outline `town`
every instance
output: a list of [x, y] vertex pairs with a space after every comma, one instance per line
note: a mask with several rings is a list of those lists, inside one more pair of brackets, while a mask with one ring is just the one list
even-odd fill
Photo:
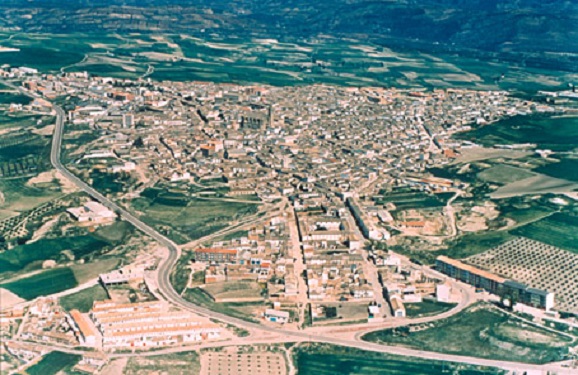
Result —
[[[201, 82], [181, 83], [94, 77], [86, 73], [40, 74], [32, 68], [0, 68], [0, 78], [18, 83], [35, 98], [31, 104], [10, 104], [9, 112], [29, 111], [55, 116], [54, 102], [65, 109], [62, 160], [71, 172], [178, 245], [182, 253], [170, 282], [184, 300], [249, 322], [293, 332], [330, 332], [337, 324], [366, 329], [440, 319], [477, 301], [513, 308], [516, 312], [573, 329], [577, 328], [578, 299], [569, 291], [578, 284], [572, 277], [578, 256], [543, 243], [520, 237], [478, 255], [459, 260], [440, 254], [431, 268], [397, 249], [406, 246], [424, 252], [442, 249], [460, 234], [484, 231], [499, 217], [499, 210], [488, 201], [458, 207], [452, 204], [461, 199], [477, 199], [470, 182], [436, 175], [430, 171], [461, 159], [483, 160], [486, 154], [519, 152], [517, 148], [489, 149], [452, 136], [479, 126], [488, 126], [507, 117], [564, 112], [563, 106], [520, 99], [503, 91], [437, 90], [400, 90], [392, 88], [345, 88], [323, 85], [285, 87], [232, 85]], [[158, 249], [116, 269], [99, 275], [98, 283], [106, 289], [106, 298], [95, 300], [86, 312], [61, 307], [57, 298], [41, 297], [24, 307], [17, 305], [2, 311], [2, 335], [10, 340], [4, 345], [11, 356], [26, 363], [47, 352], [46, 345], [90, 347], [75, 370], [96, 374], [107, 362], [107, 353], [192, 345], [210, 345], [235, 338], [240, 332], [209, 317], [169, 305], [159, 283], [162, 245]], [[76, 228], [102, 228], [118, 222], [124, 214], [87, 196], [65, 211]], [[523, 264], [553, 264], [553, 271], [567, 276], [564, 284], [553, 278], [544, 283], [508, 264], [508, 259]], [[189, 224], [196, 214], [186, 211], [196, 203], [206, 205], [203, 222]], [[544, 249], [562, 260], [555, 262], [529, 253]], [[483, 255], [507, 253], [499, 265]]]

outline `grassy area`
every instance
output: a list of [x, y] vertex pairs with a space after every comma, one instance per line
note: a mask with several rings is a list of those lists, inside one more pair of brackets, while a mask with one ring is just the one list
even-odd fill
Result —
[[506, 165], [499, 164], [494, 166], [479, 173], [478, 172], [478, 177], [482, 180], [488, 182], [502, 184], [506, 184], [525, 179], [534, 176], [535, 174], [526, 170]]
[[73, 309], [77, 309], [82, 312], [88, 312], [92, 307], [94, 301], [109, 299], [105, 289], [100, 285], [95, 285], [95, 286], [82, 290], [76, 293], [61, 297], [59, 300], [60, 305], [67, 311], [69, 311]]
[[110, 257], [107, 256], [103, 257], [98, 257], [97, 260], [88, 263], [78, 264], [71, 265], [70, 267], [74, 273], [77, 280], [80, 285], [87, 282], [98, 277], [102, 273], [109, 272], [117, 268], [121, 260], [121, 256], [112, 256]]
[[535, 171], [553, 177], [578, 182], [578, 159], [574, 158], [562, 158], [559, 162], [546, 165], [537, 168]]
[[208, 284], [203, 290], [210, 295], [214, 300], [223, 299], [248, 298], [262, 300], [262, 290], [263, 290], [257, 282], [223, 282], [217, 283]]
[[412, 332], [411, 326], [369, 333], [364, 336], [364, 340], [373, 342], [410, 347], [417, 349], [458, 355], [473, 356], [498, 360], [515, 361], [540, 364], [561, 360], [571, 342], [569, 338], [526, 323], [519, 319], [508, 315], [496, 309], [482, 305], [476, 305], [454, 316], [434, 323], [433, 327], [426, 325], [422, 329]]
[[398, 210], [419, 209], [441, 207], [445, 205], [448, 199], [452, 197], [454, 193], [427, 194], [423, 192], [415, 192], [412, 191], [408, 192], [403, 192], [385, 193], [374, 198], [376, 204], [394, 203]]
[[552, 215], [540, 220], [518, 228], [512, 231], [513, 234], [526, 237], [574, 252], [578, 254], [578, 217], [560, 213], [556, 213]]
[[298, 373], [302, 375], [355, 375], [359, 374], [392, 375], [436, 375], [456, 373], [464, 375], [505, 374], [505, 371], [491, 368], [479, 368], [446, 362], [425, 360], [413, 357], [405, 357], [359, 350], [359, 349], [322, 344], [309, 344], [296, 347], [294, 356]]
[[437, 257], [443, 255], [456, 259], [460, 259], [481, 253], [499, 245], [515, 238], [516, 237], [506, 231], [492, 231], [490, 232], [481, 232], [466, 234], [450, 242], [448, 249], [436, 251], [418, 251], [409, 249], [405, 246], [392, 246], [391, 250], [407, 256], [423, 264], [434, 264]]
[[163, 193], [150, 189], [140, 198], [132, 201], [133, 209], [144, 213], [143, 220], [156, 227], [179, 243], [185, 242], [211, 234], [229, 225], [231, 221], [257, 212], [259, 206], [255, 204], [224, 201], [216, 199], [204, 199], [190, 198], [181, 193]]
[[40, 296], [45, 296], [64, 291], [77, 286], [78, 284], [73, 272], [70, 268], [59, 268], [55, 269], [51, 269], [35, 275], [4, 284], [0, 284], [1, 287], [7, 289], [16, 294], [20, 297], [25, 299], [30, 300]]
[[181, 293], [187, 286], [191, 270], [187, 267], [192, 257], [183, 254], [179, 259], [176, 264], [170, 275], [170, 280], [171, 284], [176, 292]]
[[125, 221], [118, 221], [110, 225], [104, 226], [97, 229], [95, 233], [94, 233], [96, 237], [101, 239], [112, 244], [120, 244], [132, 233], [133, 229], [132, 225]]
[[437, 315], [450, 310], [456, 306], [456, 304], [450, 303], [446, 303], [428, 300], [424, 300], [423, 302], [419, 303], [409, 303], [404, 305], [406, 309], [406, 315], [409, 317], [421, 317], [426, 316]]
[[95, 253], [102, 251], [108, 247], [107, 243], [90, 235], [79, 235], [81, 236], [68, 237], [56, 239], [41, 239], [35, 242], [23, 245], [17, 246], [11, 250], [0, 253], [0, 273], [19, 271], [34, 262], [50, 259], [59, 259], [64, 256], [60, 253], [64, 250], [70, 250], [76, 259], [80, 259]]
[[25, 179], [11, 179], [9, 180], [0, 180], [0, 189], [4, 196], [4, 202], [0, 205], [0, 209], [9, 211], [20, 212], [32, 209], [37, 206], [63, 195], [60, 191], [55, 191], [28, 186], [27, 187]]
[[208, 294], [199, 288], [190, 288], [184, 293], [183, 298], [188, 301], [215, 311], [221, 313], [251, 322], [257, 322], [257, 320], [249, 314], [239, 310], [238, 308], [242, 308], [253, 304], [241, 303], [215, 303]]
[[128, 375], [170, 374], [173, 375], [186, 375], [199, 374], [201, 367], [199, 354], [195, 352], [183, 352], [179, 353], [163, 354], [162, 356], [154, 357], [131, 357], [128, 361], [126, 366], [123, 370], [123, 374]]
[[551, 149], [557, 151], [567, 151], [575, 148], [578, 135], [578, 117], [561, 117], [555, 118], [544, 115], [533, 115], [531, 116], [517, 116], [502, 120], [489, 126], [483, 126], [469, 132], [461, 133], [455, 135], [456, 138], [470, 140], [481, 144], [485, 146], [493, 146], [497, 144], [518, 144], [529, 143], [536, 144], [542, 149]]
[[37, 363], [26, 370], [26, 373], [30, 375], [52, 375], [60, 373], [60, 372], [70, 370], [81, 359], [81, 355], [72, 354], [56, 351], [47, 354]]

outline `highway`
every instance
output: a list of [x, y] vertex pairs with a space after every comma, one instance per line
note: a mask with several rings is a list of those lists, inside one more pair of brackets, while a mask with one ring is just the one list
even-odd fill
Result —
[[[198, 306], [183, 299], [174, 289], [170, 282], [170, 274], [181, 254], [181, 249], [172, 241], [155, 230], [71, 173], [61, 162], [61, 153], [62, 139], [66, 115], [63, 109], [57, 105], [53, 105], [56, 115], [56, 122], [52, 142], [50, 160], [55, 169], [80, 189], [146, 234], [168, 249], [168, 254], [161, 262], [157, 269], [159, 292], [166, 300], [174, 305], [191, 312], [250, 330], [255, 333], [270, 335], [269, 342], [286, 342], [288, 337], [293, 337], [297, 341], [311, 341], [358, 348], [359, 349], [411, 357], [418, 357], [426, 359], [463, 363], [482, 366], [497, 367], [509, 370], [525, 371], [529, 370], [550, 371], [560, 374], [572, 374], [576, 370], [564, 369], [556, 364], [538, 365], [485, 359], [474, 357], [453, 355], [424, 351], [402, 347], [377, 344], [362, 341], [357, 337], [350, 340], [332, 336], [326, 333], [305, 330], [297, 331], [287, 330], [280, 327], [273, 327], [245, 321]], [[0, 82], [19, 91], [24, 95], [33, 98], [40, 97], [1, 79]], [[405, 319], [404, 324], [437, 320], [439, 316], [416, 320]], [[368, 330], [374, 330], [387, 327], [392, 324], [399, 325], [403, 324], [392, 322], [378, 326], [367, 326]], [[469, 297], [464, 296], [465, 301], [460, 304], [461, 308], [467, 306]], [[250, 343], [251, 339], [247, 338], [246, 342]], [[75, 348], [69, 351], [78, 352]], [[331, 327], [332, 331], [337, 327]], [[458, 310], [454, 308], [453, 313]]]

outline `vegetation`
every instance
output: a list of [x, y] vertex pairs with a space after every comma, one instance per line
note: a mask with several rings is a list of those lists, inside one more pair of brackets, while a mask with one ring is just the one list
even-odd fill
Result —
[[564, 359], [569, 344], [572, 340], [565, 336], [528, 324], [517, 318], [509, 315], [494, 308], [483, 305], [476, 305], [460, 313], [440, 321], [435, 322], [433, 327], [412, 331], [412, 327], [405, 327], [366, 334], [363, 339], [367, 341], [412, 347], [417, 349], [458, 355], [473, 356], [498, 360], [515, 361], [540, 364]]
[[71, 369], [80, 360], [81, 356], [80, 355], [72, 354], [56, 351], [47, 354], [37, 363], [26, 370], [26, 373], [30, 375], [53, 375]]
[[490, 368], [479, 368], [438, 361], [432, 361], [411, 357], [404, 357], [360, 350], [352, 348], [336, 346], [325, 344], [310, 344], [297, 346], [294, 350], [296, 363], [299, 374], [304, 375], [330, 375], [341, 374], [345, 375], [364, 374], [389, 375], [438, 375], [450, 373], [458, 373], [464, 375], [502, 374], [506, 372]]
[[426, 316], [437, 315], [445, 312], [450, 310], [457, 305], [453, 303], [446, 303], [429, 300], [424, 300], [420, 303], [413, 303], [405, 304], [406, 312], [407, 317], [421, 317]]
[[512, 233], [517, 235], [526, 237], [568, 250], [578, 253], [578, 231], [575, 229], [578, 228], [578, 217], [560, 213], [556, 213], [543, 219], [515, 229]]
[[15, 281], [2, 284], [0, 286], [18, 295], [18, 296], [27, 300], [31, 300], [40, 296], [45, 296], [64, 291], [77, 286], [78, 284], [74, 274], [71, 269], [66, 267], [48, 270], [26, 278], [19, 279]]
[[108, 295], [105, 289], [100, 285], [95, 285], [95, 286], [82, 290], [76, 293], [61, 297], [59, 300], [60, 305], [67, 311], [74, 309], [76, 309], [84, 313], [88, 312], [92, 307], [94, 301], [96, 301], [108, 299]]
[[200, 357], [198, 353], [194, 352], [184, 352], [180, 353], [171, 353], [156, 357], [131, 357], [128, 361], [126, 366], [123, 370], [123, 374], [128, 375], [143, 375], [157, 373], [162, 373], [178, 375], [187, 375], [200, 373]]
[[251, 322], [257, 322], [252, 315], [240, 310], [244, 307], [256, 305], [249, 303], [215, 303], [210, 296], [200, 288], [190, 288], [183, 294], [183, 298], [188, 301], [217, 312], [221, 313]]
[[19, 271], [35, 262], [50, 259], [58, 260], [65, 256], [61, 254], [63, 250], [69, 250], [74, 255], [75, 259], [79, 259], [90, 256], [92, 254], [102, 251], [108, 247], [107, 243], [90, 235], [81, 235], [79, 236], [67, 237], [55, 239], [41, 239], [35, 242], [17, 246], [11, 250], [0, 253], [0, 274], [3, 272], [12, 272]]

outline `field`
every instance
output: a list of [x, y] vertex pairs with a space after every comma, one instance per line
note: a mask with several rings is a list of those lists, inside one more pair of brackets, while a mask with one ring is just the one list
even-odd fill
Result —
[[578, 158], [561, 158], [560, 162], [553, 163], [539, 167], [534, 171], [553, 177], [563, 179], [571, 181], [578, 182]]
[[576, 265], [578, 261], [578, 254], [566, 251], [559, 248], [526, 238], [517, 238], [517, 239], [482, 253], [466, 259], [466, 263], [474, 265], [491, 272], [526, 284], [531, 287], [555, 293], [556, 310], [564, 312], [578, 313], [578, 296], [575, 292], [578, 288], [578, 277], [576, 277]]
[[122, 373], [126, 375], [142, 375], [157, 374], [186, 375], [199, 374], [200, 370], [200, 361], [199, 354], [195, 352], [185, 352], [181, 353], [163, 354], [162, 356], [154, 357], [131, 357], [128, 361]]
[[421, 317], [426, 316], [437, 315], [450, 310], [456, 306], [456, 304], [450, 303], [437, 302], [437, 301], [424, 300], [423, 302], [419, 303], [409, 303], [404, 305], [406, 309], [406, 315], [409, 317]]
[[254, 301], [262, 301], [263, 299], [261, 294], [263, 290], [257, 282], [222, 282], [220, 283], [212, 283], [203, 288], [215, 301], [220, 302], [235, 302], [236, 299], [243, 302]]
[[229, 315], [241, 319], [248, 321], [256, 322], [255, 317], [250, 313], [256, 306], [262, 306], [262, 304], [244, 303], [215, 303], [208, 294], [199, 288], [193, 288], [191, 289], [187, 289], [183, 296], [184, 299], [188, 301], [207, 308], [211, 310]]
[[78, 309], [80, 311], [84, 313], [89, 311], [92, 307], [94, 301], [104, 300], [108, 299], [108, 295], [105, 289], [99, 284], [89, 288], [83, 290], [76, 293], [61, 297], [59, 300], [60, 305], [67, 311], [74, 309]]
[[70, 268], [58, 268], [45, 271], [35, 275], [4, 284], [0, 284], [1, 287], [9, 290], [24, 299], [31, 300], [39, 296], [45, 296], [64, 291], [77, 286], [78, 284], [73, 272]]
[[14, 272], [19, 271], [28, 266], [34, 266], [34, 262], [50, 259], [58, 260], [64, 256], [60, 254], [64, 250], [70, 250], [76, 259], [80, 259], [104, 250], [108, 248], [109, 244], [90, 235], [82, 235], [80, 236], [67, 237], [56, 239], [41, 239], [32, 243], [17, 246], [11, 250], [0, 253], [0, 276], [5, 272]]
[[560, 213], [556, 213], [552, 215], [540, 220], [518, 228], [512, 231], [513, 234], [526, 237], [574, 252], [578, 254], [578, 217]]
[[26, 373], [30, 375], [53, 375], [70, 369], [81, 359], [80, 355], [71, 354], [55, 351], [47, 354], [36, 364], [27, 369]]
[[[15, 66], [27, 66], [39, 69], [43, 72], [86, 71], [96, 75], [127, 78], [148, 76], [156, 80], [229, 82], [246, 84], [296, 85], [318, 83], [357, 86], [436, 87], [465, 87], [480, 89], [513, 89], [533, 91], [546, 88], [559, 87], [573, 80], [571, 74], [516, 67], [510, 63], [488, 62], [452, 55], [432, 55], [416, 52], [396, 51], [385, 47], [352, 40], [325, 39], [292, 43], [246, 38], [225, 38], [214, 35], [206, 39], [195, 38], [187, 35], [161, 34], [153, 35], [132, 33], [118, 34], [95, 34], [71, 33], [67, 35], [20, 33], [9, 39], [6, 33], [3, 43], [6, 47], [20, 48], [20, 52], [7, 52], [2, 54], [3, 62]], [[508, 70], [508, 76], [499, 83], [494, 82], [497, 74]]]
[[377, 197], [374, 197], [376, 204], [394, 203], [397, 209], [397, 210], [418, 209], [442, 207], [447, 203], [447, 201], [454, 193], [428, 194], [421, 192], [413, 192], [404, 192], [384, 193]]
[[205, 236], [226, 227], [232, 221], [257, 212], [259, 204], [224, 201], [217, 199], [203, 199], [188, 197], [181, 193], [158, 193], [150, 190], [143, 193], [144, 197], [132, 201], [132, 205], [135, 210], [144, 213], [143, 220], [160, 229], [176, 241], [182, 243]]
[[459, 374], [466, 375], [502, 374], [506, 372], [490, 368], [478, 368], [450, 363], [425, 360], [413, 357], [404, 357], [372, 352], [364, 351], [358, 349], [321, 344], [301, 345], [295, 349], [295, 356], [296, 366], [300, 375], [355, 375], [359, 374], [392, 375], [438, 375], [452, 373], [459, 369]]
[[550, 117], [543, 115], [532, 115], [530, 116], [517, 116], [503, 120], [487, 126], [480, 127], [474, 130], [468, 132], [457, 134], [456, 138], [469, 140], [483, 145], [489, 147], [500, 144], [537, 144], [539, 149], [550, 149], [556, 151], [568, 151], [573, 150], [576, 146], [576, 140], [578, 136], [578, 117]]
[[494, 183], [502, 184], [506, 184], [517, 181], [522, 180], [534, 176], [535, 174], [526, 170], [506, 165], [497, 165], [478, 173], [478, 178], [484, 181]]
[[406, 247], [392, 246], [391, 250], [407, 256], [423, 264], [434, 264], [437, 257], [441, 255], [445, 255], [455, 259], [459, 259], [478, 254], [515, 238], [516, 237], [505, 231], [483, 231], [485, 232], [469, 233], [464, 235], [450, 242], [447, 249], [436, 251], [411, 250]]
[[473, 356], [497, 360], [516, 361], [528, 363], [541, 364], [560, 360], [567, 351], [573, 339], [528, 324], [517, 318], [508, 315], [494, 308], [483, 305], [475, 305], [454, 316], [431, 324], [419, 325], [369, 333], [362, 338], [367, 341], [410, 347], [417, 349], [458, 355]]

